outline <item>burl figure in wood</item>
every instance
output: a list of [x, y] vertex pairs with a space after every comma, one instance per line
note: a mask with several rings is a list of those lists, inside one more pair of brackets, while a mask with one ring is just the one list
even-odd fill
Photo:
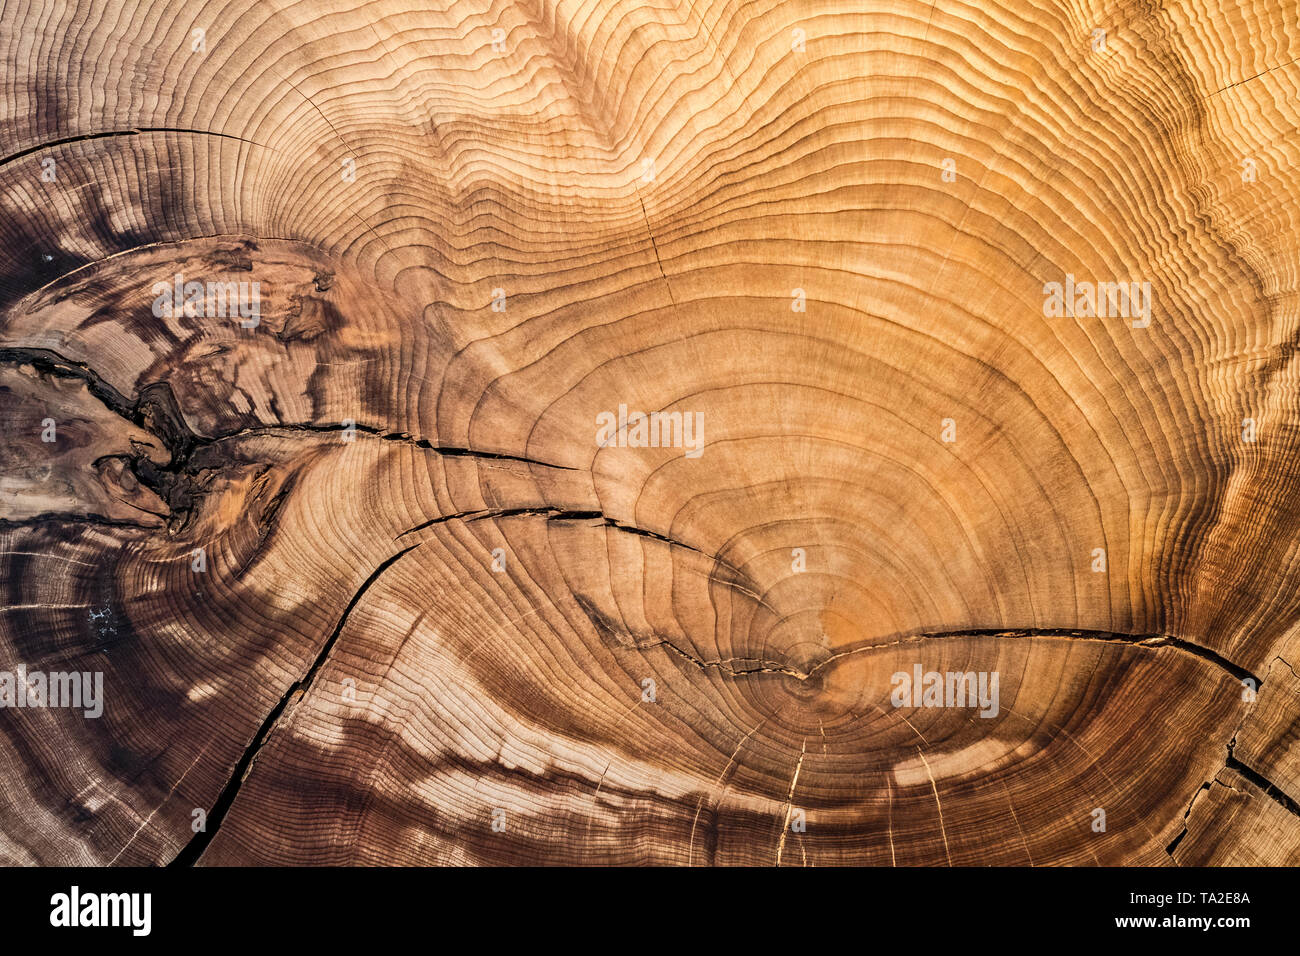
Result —
[[302, 1], [24, 0], [4, 6], [0, 45], [0, 861], [21, 864], [561, 864], [960, 865], [1300, 863], [1300, 299], [1300, 10], [1294, 0], [1179, 0], [1158, 4], [793, 0]]

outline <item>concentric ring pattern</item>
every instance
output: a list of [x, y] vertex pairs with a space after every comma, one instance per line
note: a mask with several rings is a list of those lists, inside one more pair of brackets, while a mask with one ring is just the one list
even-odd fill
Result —
[[[1300, 11], [1295, 4], [758, 0], [57, 2], [9, 4], [0, 31], [0, 575], [0, 859], [29, 864], [1211, 864], [1300, 862], [1300, 612], [1297, 226], [1300, 221]], [[56, 674], [77, 675], [78, 707], [55, 691]]]

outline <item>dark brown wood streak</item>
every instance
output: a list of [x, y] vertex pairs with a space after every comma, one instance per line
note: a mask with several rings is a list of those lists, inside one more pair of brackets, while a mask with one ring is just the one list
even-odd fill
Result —
[[[1294, 0], [1147, 4], [794, 0], [490, 0], [486, 3], [32, 0], [5, 6], [0, 46], [0, 426], [0, 863], [98, 865], [362, 864], [1203, 865], [1300, 864], [1300, 416], [1296, 343], [1300, 320], [1300, 9]], [[99, 703], [17, 692], [35, 674], [103, 680]]]

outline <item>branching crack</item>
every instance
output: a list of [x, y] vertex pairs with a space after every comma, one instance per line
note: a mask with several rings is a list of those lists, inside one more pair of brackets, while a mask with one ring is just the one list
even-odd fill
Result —
[[1268, 796], [1294, 816], [1300, 816], [1300, 806], [1274, 783], [1259, 772], [1232, 755], [1229, 755], [1224, 764], [1225, 768], [1233, 770], [1259, 788]]
[[[703, 669], [716, 667], [731, 676], [744, 676], [761, 673], [779, 673], [794, 677], [800, 680], [805, 680], [808, 674], [776, 661], [751, 658], [731, 658], [715, 660], [703, 660], [692, 655], [665, 638], [653, 644], [639, 645], [640, 649], [647, 649], [658, 646], [665, 647], [676, 654]], [[730, 665], [743, 662], [754, 666], [737, 668]]]
[[[1237, 738], [1254, 709], [1255, 704], [1258, 700], [1258, 695], [1239, 722], [1226, 746], [1226, 754], [1223, 767], [1233, 770], [1259, 788], [1268, 796], [1293, 815], [1300, 816], [1300, 806], [1272, 782], [1235, 756]], [[1183, 816], [1184, 824], [1182, 829], [1166, 848], [1166, 853], [1172, 857], [1175, 850], [1188, 833], [1187, 821], [1197, 798], [1201, 792], [1211, 789], [1212, 784], [1229, 787], [1216, 778], [1204, 782], [1193, 796]], [[1279, 655], [1274, 657], [1273, 661], [1283, 663], [1295, 676], [1295, 671], [1287, 661]], [[1271, 661], [1265, 678], [1271, 673], [1272, 665]]]
[[[273, 435], [286, 432], [337, 433], [351, 429], [379, 440], [407, 444], [445, 456], [508, 461], [560, 470], [576, 471], [581, 469], [541, 461], [526, 456], [439, 445], [423, 438], [368, 425], [292, 423], [251, 427], [215, 436], [199, 436], [189, 427], [168, 382], [155, 382], [142, 387], [133, 402], [85, 363], [74, 361], [46, 348], [0, 348], [0, 364], [30, 365], [45, 374], [82, 381], [91, 395], [116, 415], [155, 436], [170, 455], [169, 463], [159, 466], [141, 448], [136, 454], [117, 456], [129, 466], [139, 481], [167, 503], [173, 518], [183, 520], [192, 505], [190, 477], [201, 467], [210, 467], [212, 451], [221, 442], [254, 435]], [[118, 524], [106, 519], [51, 515], [49, 520], [81, 520], [104, 524]]]
[[[1232, 755], [1231, 751], [1235, 744], [1235, 737], [1229, 744], [1229, 753], [1223, 765], [1224, 769], [1231, 769], [1253, 784], [1292, 815], [1300, 816], [1300, 806], [1272, 782], [1261, 774]], [[1216, 778], [1203, 783], [1193, 796], [1183, 816], [1184, 826], [1166, 848], [1166, 852], [1170, 857], [1189, 832], [1188, 819], [1199, 795], [1217, 785], [1234, 790], [1238, 790]]]

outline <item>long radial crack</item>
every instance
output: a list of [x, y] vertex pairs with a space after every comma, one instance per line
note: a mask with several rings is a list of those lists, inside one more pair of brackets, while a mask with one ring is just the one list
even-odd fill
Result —
[[[1257, 689], [1263, 686], [1263, 680], [1235, 663], [1200, 645], [1167, 635], [1140, 635], [1078, 629], [1041, 628], [1037, 629], [971, 629], [924, 633], [902, 637], [892, 641], [858, 646], [831, 655], [805, 671], [774, 661], [749, 658], [734, 658], [708, 661], [693, 656], [665, 639], [654, 643], [636, 645], [640, 650], [663, 645], [701, 668], [717, 667], [733, 677], [761, 673], [782, 673], [802, 681], [808, 680], [821, 670], [842, 658], [866, 652], [935, 639], [972, 637], [1068, 639], [1126, 645], [1144, 648], [1168, 647], [1185, 652], [1211, 663], [1238, 679], [1252, 679]], [[735, 669], [726, 666], [737, 661], [751, 661], [759, 665], [751, 668]]]
[[[0, 362], [31, 365], [44, 373], [83, 380], [89, 393], [115, 414], [158, 436], [171, 455], [171, 463], [160, 468], [141, 454], [131, 460], [139, 479], [175, 507], [171, 491], [196, 450], [246, 436], [301, 432], [324, 433], [344, 431], [344, 424], [289, 423], [250, 427], [212, 437], [196, 435], [185, 422], [168, 382], [153, 383], [140, 389], [132, 402], [91, 368], [45, 348], [0, 348]], [[841, 658], [867, 651], [938, 638], [978, 636], [1005, 638], [1056, 638], [1117, 643], [1146, 648], [1169, 647], [1200, 658], [1240, 680], [1251, 679], [1261, 688], [1263, 680], [1215, 651], [1185, 639], [1161, 634], [1141, 635], [1082, 629], [1002, 629], [963, 629], [906, 636], [893, 641], [853, 647], [830, 656], [805, 671], [771, 660], [744, 658], [702, 660], [669, 641], [635, 645], [641, 649], [660, 645], [701, 668], [716, 668], [732, 677], [777, 672], [804, 681]], [[209, 829], [195, 836], [171, 865], [192, 865], [203, 854], [228, 811], [255, 758], [296, 693], [309, 686], [339, 636], [351, 610], [377, 578], [417, 544], [396, 553], [376, 569], [350, 601], [333, 633], [304, 677], [292, 685], [266, 719], [219, 796], [208, 819]], [[717, 556], [660, 533], [620, 523], [598, 511], [571, 511], [549, 507], [465, 511], [430, 519], [398, 535], [398, 539], [440, 522], [534, 515], [557, 521], [598, 521], [611, 528], [656, 539], [710, 557], [742, 579], [744, 575]], [[510, 461], [563, 470], [580, 470], [519, 455], [437, 445], [426, 439], [361, 423], [349, 427], [379, 440], [404, 443], [446, 455]], [[1271, 781], [1233, 756], [1233, 737], [1224, 766], [1239, 773], [1294, 816], [1300, 816], [1300, 806]], [[0, 520], [0, 526], [62, 520], [126, 527], [145, 527], [99, 516], [46, 514], [19, 522]], [[1183, 817], [1186, 822], [1200, 793], [1211, 785], [1207, 781], [1193, 796]], [[1186, 825], [1166, 849], [1170, 856], [1188, 832]], [[761, 601], [758, 593], [743, 589]]]
[[265, 719], [235, 767], [208, 815], [205, 828], [194, 836], [168, 866], [194, 866], [211, 842], [232, 805], [260, 750], [267, 741], [295, 695], [305, 696], [341, 634], [350, 614], [371, 586], [404, 556], [419, 547], [419, 542], [398, 552], [382, 562], [362, 584], [347, 604], [337, 624], [305, 674], [291, 685]]
[[268, 148], [263, 144], [228, 133], [182, 127], [134, 127], [129, 129], [107, 131], [71, 136], [49, 141], [24, 149], [0, 159], [0, 167], [35, 153], [79, 142], [111, 138], [132, 137], [148, 133], [179, 133], [214, 137], [234, 140], [263, 148]]
[[395, 432], [374, 426], [357, 423], [350, 425], [327, 423], [281, 423], [269, 425], [255, 426], [211, 437], [198, 437], [196, 441], [201, 447], [252, 435], [273, 435], [285, 432], [331, 433], [352, 430], [385, 441], [405, 444], [432, 451], [447, 457], [466, 457], [478, 459], [510, 461], [558, 470], [575, 471], [582, 470], [571, 466], [555, 464], [526, 456], [502, 452], [490, 452], [464, 447], [437, 444], [428, 439], [414, 436], [404, 432]]
[[1212, 781], [1205, 781], [1193, 795], [1183, 815], [1183, 828], [1166, 847], [1166, 853], [1172, 857], [1176, 848], [1186, 836], [1189, 831], [1187, 821], [1196, 801], [1202, 793], [1212, 788]]
[[131, 401], [85, 363], [74, 361], [48, 349], [9, 347], [0, 349], [0, 363], [31, 365], [43, 372], [65, 378], [76, 378], [84, 382], [89, 392], [111, 411], [138, 426], [152, 431], [164, 426], [169, 433], [158, 436], [173, 456], [172, 468], [179, 468], [196, 449], [247, 436], [280, 434], [286, 432], [335, 433], [350, 430], [386, 441], [406, 444], [432, 451], [444, 456], [511, 461], [559, 470], [578, 471], [575, 467], [547, 462], [523, 455], [436, 444], [429, 439], [361, 423], [281, 423], [253, 426], [212, 436], [195, 434], [184, 421], [169, 384], [161, 382], [142, 387], [138, 400]]
[[1262, 679], [1234, 662], [1203, 646], [1183, 639], [1161, 634], [1141, 634], [1073, 628], [982, 628], [923, 633], [901, 638], [892, 642], [853, 648], [831, 656], [818, 664], [808, 672], [807, 677], [841, 657], [864, 651], [933, 639], [966, 637], [1029, 638], [1054, 638], [1120, 644], [1146, 648], [1168, 647], [1185, 652], [1211, 663], [1240, 680], [1249, 678], [1254, 681], [1256, 688], [1262, 686]]
[[[450, 457], [512, 461], [551, 469], [575, 471], [580, 469], [513, 454], [436, 444], [427, 439], [364, 424], [335, 424], [291, 423], [256, 426], [214, 436], [197, 435], [188, 425], [168, 382], [155, 382], [140, 388], [136, 400], [130, 400], [85, 363], [74, 361], [46, 348], [0, 347], [0, 363], [29, 365], [46, 374], [83, 381], [89, 393], [114, 414], [157, 437], [170, 456], [169, 463], [160, 467], [143, 454], [123, 457], [141, 483], [167, 502], [174, 516], [188, 511], [189, 497], [183, 476], [190, 474], [196, 454], [226, 441], [252, 435], [271, 435], [288, 432], [333, 433], [352, 429], [380, 440], [406, 444]], [[95, 520], [102, 525], [112, 522]]]
[[650, 538], [694, 552], [717, 561], [736, 573], [740, 572], [715, 555], [710, 554], [693, 545], [657, 532], [617, 521], [596, 510], [571, 510], [545, 506], [502, 509], [486, 509], [443, 515], [418, 524], [398, 535], [399, 539], [405, 536], [446, 521], [457, 520], [471, 521], [520, 516], [540, 516], [555, 521], [597, 521], [616, 530]]
[[806, 737], [802, 742], [800, 755], [795, 767], [787, 797], [780, 836], [777, 848], [775, 866], [780, 867], [784, 848], [790, 827], [793, 808], [793, 798], [797, 783], [806, 754]]
[[740, 582], [748, 580], [745, 573], [718, 555], [709, 553], [696, 546], [661, 533], [621, 522], [595, 510], [570, 510], [547, 506], [483, 509], [445, 514], [424, 521], [398, 534], [395, 540], [436, 525], [456, 520], [470, 522], [481, 520], [517, 517], [541, 517], [548, 521], [594, 521], [617, 531], [646, 537], [699, 554], [713, 561], [732, 575], [731, 579], [715, 579], [746, 594], [763, 606], [771, 608], [757, 591]]

